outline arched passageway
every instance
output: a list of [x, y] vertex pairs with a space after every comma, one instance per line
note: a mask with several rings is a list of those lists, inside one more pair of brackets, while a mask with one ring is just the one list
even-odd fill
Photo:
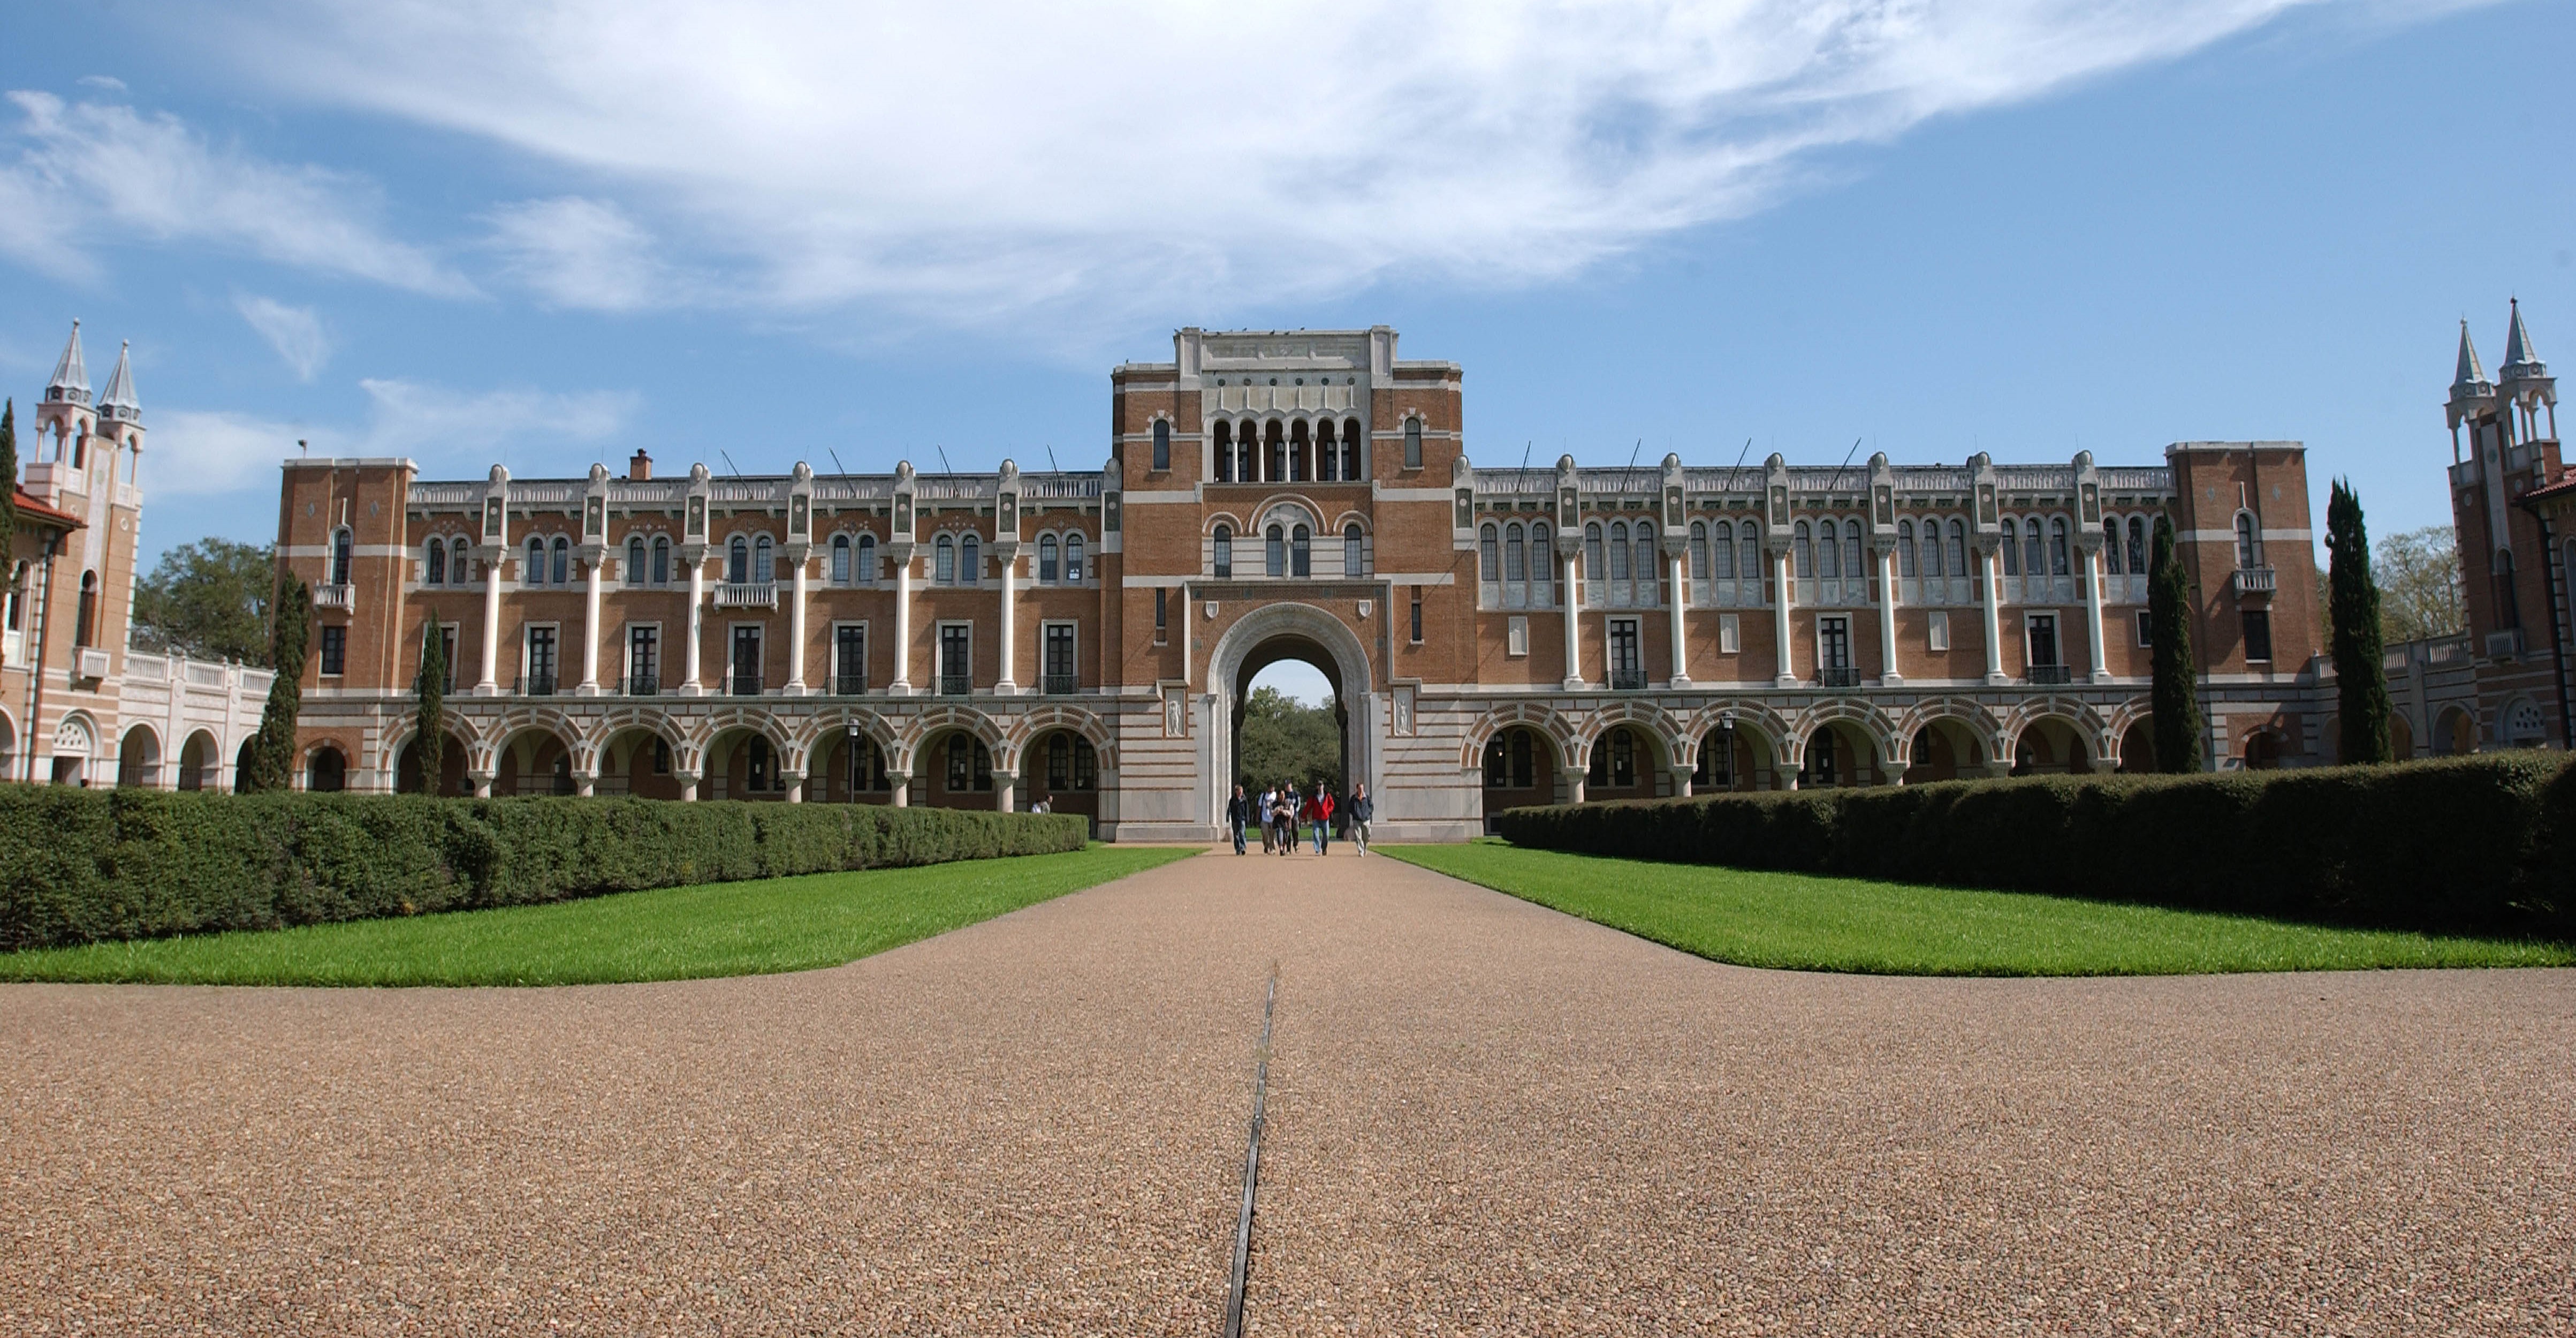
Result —
[[[1206, 798], [1208, 823], [1222, 825], [1225, 804], [1238, 782], [1252, 789], [1291, 778], [1243, 775], [1242, 722], [1252, 683], [1264, 668], [1285, 661], [1300, 661], [1322, 674], [1329, 686], [1339, 740], [1337, 774], [1325, 781], [1345, 797], [1360, 783], [1373, 783], [1379, 710], [1368, 652], [1354, 631], [1335, 614], [1310, 604], [1283, 602], [1264, 606], [1244, 616], [1220, 637], [1210, 656], [1210, 683], [1216, 687], [1212, 729], [1217, 753]], [[1380, 797], [1375, 818], [1382, 822], [1398, 818]]]
[[1721, 726], [1708, 731], [1702, 739], [1692, 779], [1693, 794], [1708, 794], [1776, 789], [1777, 761], [1769, 742], [1759, 731]]
[[492, 793], [496, 796], [572, 795], [576, 790], [568, 741], [543, 728], [524, 729], [508, 738], [497, 753]]
[[1932, 719], [1919, 728], [1912, 742], [1908, 767], [1904, 774], [1905, 784], [1916, 784], [1986, 776], [1986, 750], [1967, 724], [1954, 719]]
[[199, 730], [186, 737], [180, 752], [176, 788], [183, 791], [211, 790], [220, 787], [220, 745], [209, 731]]
[[838, 803], [892, 804], [894, 796], [886, 749], [867, 733], [854, 727], [826, 736], [815, 748], [819, 758], [808, 778], [808, 799]]
[[[467, 745], [461, 737], [451, 732], [444, 735], [440, 754], [437, 784], [425, 791], [443, 797], [463, 797], [473, 793], [467, 774]], [[397, 794], [424, 794], [423, 765], [418, 738], [405, 742], [397, 756], [395, 782]]]
[[1487, 830], [1491, 830], [1494, 817], [1509, 808], [1555, 804], [1562, 801], [1556, 744], [1545, 733], [1529, 725], [1510, 725], [1496, 731], [1486, 742], [1482, 761], [1483, 809]]
[[2023, 729], [2014, 745], [2013, 776], [2049, 774], [2088, 774], [2092, 768], [2082, 737], [2069, 722], [2055, 718], [2040, 718]]
[[161, 783], [161, 751], [157, 736], [149, 726], [137, 724], [127, 731], [120, 746], [117, 784], [121, 788], [158, 788]]
[[935, 807], [990, 811], [997, 808], [999, 792], [989, 745], [966, 729], [950, 728], [927, 739], [916, 759], [911, 794], [913, 804]]
[[1847, 721], [1830, 721], [1816, 727], [1808, 737], [1798, 782], [1801, 789], [1874, 786], [1888, 783], [1879, 765], [1873, 741], [1857, 725]]
[[685, 776], [678, 763], [678, 749], [673, 741], [649, 728], [632, 726], [614, 731], [601, 750], [595, 794], [677, 801], [683, 796]]
[[1091, 819], [1096, 830], [1099, 813], [1099, 757], [1094, 743], [1076, 730], [1060, 728], [1039, 735], [1024, 754], [1023, 767], [1027, 806], [1033, 808], [1043, 801], [1052, 812], [1081, 814]]
[[1587, 801], [1652, 798], [1672, 794], [1671, 773], [1662, 742], [1651, 730], [1625, 723], [1609, 726], [1591, 746], [1584, 795]]
[[785, 769], [786, 752], [780, 742], [758, 728], [740, 726], [719, 733], [707, 748], [701, 799], [781, 802], [787, 798], [790, 786]]

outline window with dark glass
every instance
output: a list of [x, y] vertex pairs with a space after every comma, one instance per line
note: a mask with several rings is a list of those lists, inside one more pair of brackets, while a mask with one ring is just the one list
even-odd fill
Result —
[[353, 554], [353, 536], [346, 527], [336, 530], [333, 539], [329, 585], [346, 585], [350, 583]]
[[1075, 627], [1068, 623], [1054, 623], [1045, 625], [1043, 651], [1044, 690], [1049, 693], [1067, 693], [1075, 690]]
[[651, 558], [651, 582], [657, 586], [665, 584], [670, 580], [670, 544], [667, 538], [657, 537], [653, 543]]
[[770, 745], [765, 737], [754, 735], [746, 742], [746, 788], [752, 792], [763, 792], [772, 788], [773, 769]]
[[1292, 577], [1301, 579], [1311, 577], [1311, 533], [1308, 526], [1300, 523], [1292, 528], [1290, 538], [1290, 564]]
[[553, 540], [551, 550], [552, 557], [550, 583], [559, 586], [569, 583], [569, 547], [567, 539], [559, 536]]
[[2241, 613], [2245, 658], [2249, 661], [2271, 661], [2273, 653], [2272, 639], [2267, 610], [2246, 610]]
[[2029, 663], [2035, 667], [2053, 667], [2060, 664], [2056, 617], [2052, 614], [2032, 615], [2028, 622], [2028, 643]]
[[1354, 578], [1364, 575], [1364, 545], [1363, 532], [1357, 522], [1346, 525], [1343, 536], [1343, 575]]
[[1407, 418], [1404, 432], [1404, 466], [1409, 469], [1418, 469], [1422, 467], [1423, 456], [1422, 443], [1423, 433], [1421, 420], [1417, 418]]
[[731, 584], [743, 584], [751, 581], [750, 549], [747, 541], [738, 535], [732, 538], [728, 547], [727, 582]]
[[867, 691], [866, 648], [866, 628], [862, 625], [840, 625], [834, 630], [834, 662], [835, 692], [844, 695], [858, 694]]
[[85, 571], [82, 576], [76, 612], [75, 646], [85, 648], [93, 645], [96, 629], [96, 616], [98, 581], [95, 571]]
[[643, 626], [629, 628], [626, 677], [628, 693], [650, 693], [658, 688], [659, 675], [658, 658], [658, 627]]
[[552, 693], [556, 674], [556, 629], [551, 626], [532, 626], [527, 629], [527, 663], [528, 691], [538, 694]]
[[1285, 531], [1282, 526], [1275, 523], [1267, 527], [1265, 534], [1265, 571], [1268, 576], [1281, 577], [1286, 575]]
[[1168, 621], [1168, 589], [1158, 587], [1155, 591], [1154, 606], [1154, 628], [1158, 639], [1166, 632]]
[[1042, 583], [1052, 584], [1060, 580], [1060, 554], [1059, 541], [1055, 535], [1047, 534], [1040, 537], [1038, 545], [1038, 568], [1037, 579]]
[[427, 546], [424, 580], [426, 584], [435, 585], [444, 584], [446, 580], [446, 548], [443, 540], [432, 539]]
[[324, 676], [339, 676], [344, 673], [347, 629], [344, 625], [326, 625], [318, 629], [320, 636], [319, 656], [320, 664], [319, 673]]
[[1634, 690], [1645, 687], [1640, 641], [1640, 622], [1634, 618], [1613, 618], [1609, 624], [1611, 684], [1612, 688]]
[[962, 624], [943, 624], [939, 630], [941, 693], [953, 695], [971, 691], [972, 676], [971, 653], [971, 628]]
[[1222, 524], [1215, 527], [1213, 538], [1213, 575], [1218, 579], [1230, 579], [1232, 575], [1233, 552], [1233, 539], [1231, 527]]
[[1423, 605], [1419, 587], [1412, 587], [1412, 594], [1410, 604], [1410, 641], [1416, 644], [1423, 642]]
[[757, 625], [735, 626], [732, 635], [732, 691], [737, 695], [758, 695], [762, 685], [762, 628]]
[[1534, 748], [1533, 737], [1528, 730], [1513, 730], [1510, 737], [1509, 760], [1511, 783], [1514, 788], [1527, 789], [1534, 785]]
[[1851, 654], [1849, 620], [1843, 617], [1824, 617], [1819, 619], [1819, 668], [1839, 670], [1850, 668]]
[[1152, 430], [1152, 469], [1159, 471], [1169, 470], [1171, 466], [1171, 427], [1168, 420], [1159, 419], [1154, 422]]

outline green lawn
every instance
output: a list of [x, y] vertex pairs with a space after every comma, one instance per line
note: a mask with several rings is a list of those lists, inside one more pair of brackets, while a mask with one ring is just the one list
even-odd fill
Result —
[[2430, 967], [2557, 966], [2576, 964], [2576, 945], [2424, 936], [2410, 933], [2328, 928], [2260, 919], [2043, 896], [1603, 858], [1519, 849], [1484, 839], [1469, 845], [1374, 847], [1384, 854], [1710, 959], [1756, 967], [1906, 975], [2102, 975]]
[[1195, 854], [1192, 849], [1097, 846], [1078, 852], [652, 890], [532, 906], [0, 954], [0, 980], [276, 985], [455, 986], [629, 982], [784, 972], [837, 965]]

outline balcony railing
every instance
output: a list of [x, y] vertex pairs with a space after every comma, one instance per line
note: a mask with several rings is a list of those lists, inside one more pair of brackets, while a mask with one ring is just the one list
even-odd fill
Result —
[[758, 608], [775, 609], [777, 605], [776, 585], [772, 582], [755, 582], [733, 583], [729, 582], [713, 586], [713, 603], [716, 608]]
[[863, 673], [845, 672], [833, 676], [831, 680], [831, 691], [834, 695], [851, 696], [864, 695], [868, 690], [867, 678]]
[[1817, 686], [1832, 689], [1851, 689], [1860, 686], [1860, 671], [1854, 666], [1825, 666], [1817, 668]]
[[959, 674], [943, 673], [938, 676], [938, 695], [960, 696], [971, 695], [973, 690], [971, 674]]
[[2269, 566], [2237, 568], [2233, 574], [2233, 586], [2238, 595], [2260, 594], [2269, 595], [2276, 591], [2276, 570]]
[[2500, 659], [2509, 658], [2521, 653], [2524, 647], [2523, 633], [2520, 628], [2486, 633], [2484, 640], [2486, 655], [2490, 658]]
[[102, 680], [108, 676], [111, 668], [111, 659], [108, 651], [96, 648], [82, 648], [77, 653], [77, 661], [73, 672], [81, 679]]
[[554, 696], [557, 689], [557, 677], [550, 673], [521, 674], [515, 687], [515, 695], [526, 696]]
[[1646, 675], [1642, 668], [1621, 667], [1610, 670], [1609, 680], [1611, 689], [1621, 691], [1635, 691], [1645, 689], [1647, 684]]
[[1042, 692], [1046, 695], [1070, 695], [1079, 691], [1078, 675], [1070, 673], [1047, 673], [1042, 676]]
[[726, 695], [742, 697], [755, 697], [763, 694], [762, 676], [755, 672], [736, 671], [722, 680]]
[[658, 696], [661, 690], [658, 674], [620, 677], [614, 689], [619, 696]]
[[2031, 665], [2027, 667], [2026, 680], [2029, 684], [2037, 686], [2063, 686], [2071, 683], [2071, 671], [2069, 666], [2061, 665]]
[[354, 610], [354, 587], [348, 584], [325, 584], [312, 587], [312, 601], [315, 608], [347, 612]]

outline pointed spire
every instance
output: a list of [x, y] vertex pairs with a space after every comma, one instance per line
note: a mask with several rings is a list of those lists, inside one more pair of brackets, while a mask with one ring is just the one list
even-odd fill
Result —
[[46, 400], [86, 405], [90, 400], [90, 388], [87, 378], [79, 331], [79, 321], [75, 318], [70, 337], [47, 389]]
[[2461, 323], [2458, 357], [2452, 393], [2454, 399], [2473, 398], [2492, 393], [2492, 387], [2484, 371], [2464, 318]]
[[140, 405], [135, 391], [130, 365], [130, 341], [120, 347], [120, 355], [106, 388], [99, 401], [102, 417], [107, 420], [132, 424], [140, 421]]
[[2516, 299], [2512, 303], [2508, 338], [2503, 363], [2499, 369], [2499, 379], [2508, 383], [2547, 375], [2546, 366], [2534, 354]]

